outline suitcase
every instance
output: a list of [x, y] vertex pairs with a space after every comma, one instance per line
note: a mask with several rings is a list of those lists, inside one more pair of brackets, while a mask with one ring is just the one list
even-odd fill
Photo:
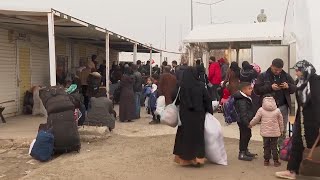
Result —
[[55, 138], [54, 143], [54, 152], [57, 154], [66, 153], [74, 151], [78, 151], [79, 152], [81, 148], [81, 144], [78, 129], [77, 123], [74, 119], [74, 111], [71, 110], [58, 113], [53, 113], [49, 114], [47, 123], [50, 128], [52, 128], [52, 132]]

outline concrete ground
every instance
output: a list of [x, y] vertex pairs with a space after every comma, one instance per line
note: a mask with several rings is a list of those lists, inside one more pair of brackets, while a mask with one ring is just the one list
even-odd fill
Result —
[[[168, 179], [224, 179], [229, 180], [244, 179], [248, 180], [253, 179], [270, 180], [275, 179], [274, 172], [285, 169], [285, 163], [279, 168], [263, 166], [263, 151], [261, 139], [259, 132], [259, 127], [253, 128], [253, 140], [250, 145], [251, 150], [259, 154], [258, 158], [252, 162], [244, 162], [237, 160], [238, 148], [238, 129], [236, 125], [224, 126], [222, 114], [215, 114], [215, 117], [223, 124], [223, 128], [225, 139], [225, 145], [228, 156], [228, 166], [220, 166], [208, 163], [202, 168], [183, 168], [173, 163], [173, 158], [172, 151], [175, 137], [176, 129], [161, 125], [149, 125], [150, 118], [143, 109], [142, 118], [132, 123], [116, 123], [116, 128], [109, 138], [98, 141], [90, 142], [83, 142], [81, 152], [62, 155], [47, 163], [39, 163], [27, 155], [28, 149], [28, 145], [21, 146], [17, 143], [8, 148], [0, 148], [0, 179], [107, 179], [113, 180]], [[28, 141], [33, 139], [36, 135], [39, 124], [45, 121], [44, 118], [36, 117], [20, 116], [22, 117], [9, 118], [7, 124], [0, 124], [0, 140], [18, 141], [22, 138]]]

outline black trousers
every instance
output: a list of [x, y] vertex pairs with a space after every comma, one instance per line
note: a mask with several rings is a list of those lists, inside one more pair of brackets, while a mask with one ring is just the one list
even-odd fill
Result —
[[211, 100], [214, 101], [219, 101], [220, 100], [220, 96], [218, 91], [220, 86], [218, 85], [212, 85], [212, 87], [210, 87], [211, 93], [209, 93], [211, 96]]
[[279, 155], [277, 146], [278, 142], [278, 137], [263, 137], [264, 149], [264, 159], [266, 160], [270, 160], [272, 156], [273, 158], [273, 160], [279, 160]]
[[248, 146], [251, 138], [252, 136], [251, 129], [247, 127], [247, 126], [240, 123], [238, 123], [239, 128], [240, 132], [239, 149], [240, 152], [245, 151], [249, 150], [248, 149]]
[[88, 86], [86, 85], [82, 85], [82, 92], [84, 99], [84, 103], [86, 110], [88, 110], [89, 104], [90, 99], [89, 98], [87, 95]]
[[[292, 147], [290, 155], [290, 159], [288, 162], [287, 166], [287, 170], [299, 173], [300, 164], [301, 164], [303, 157], [303, 152], [305, 148], [303, 144], [301, 133], [301, 127], [300, 120], [296, 121], [294, 125], [292, 140]], [[307, 144], [307, 148], [312, 148], [319, 133], [319, 129], [316, 126], [312, 125], [305, 125], [305, 139]]]

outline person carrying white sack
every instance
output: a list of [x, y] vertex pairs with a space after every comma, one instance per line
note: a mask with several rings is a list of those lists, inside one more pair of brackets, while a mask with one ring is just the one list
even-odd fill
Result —
[[205, 120], [205, 116], [207, 112], [213, 115], [213, 112], [211, 100], [203, 82], [199, 81], [197, 74], [197, 70], [193, 67], [189, 67], [184, 71], [180, 87], [179, 97], [176, 105], [179, 105], [179, 112], [180, 118], [182, 125], [178, 127], [173, 154], [175, 155], [174, 161], [178, 164], [182, 166], [199, 166], [204, 165], [205, 151], [204, 128]]

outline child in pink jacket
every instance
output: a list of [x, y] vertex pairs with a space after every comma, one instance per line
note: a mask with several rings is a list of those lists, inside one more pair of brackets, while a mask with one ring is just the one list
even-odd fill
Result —
[[280, 111], [277, 107], [275, 99], [271, 96], [266, 95], [263, 101], [262, 106], [258, 111], [253, 119], [250, 123], [249, 128], [251, 128], [257, 124], [261, 121], [261, 125], [260, 129], [262, 138], [263, 136], [264, 148], [264, 159], [265, 159], [264, 163], [265, 167], [270, 165], [271, 153], [273, 158], [275, 167], [281, 166], [281, 163], [279, 161], [279, 157], [277, 145], [278, 139], [282, 134], [284, 130], [283, 119], [283, 117]]

